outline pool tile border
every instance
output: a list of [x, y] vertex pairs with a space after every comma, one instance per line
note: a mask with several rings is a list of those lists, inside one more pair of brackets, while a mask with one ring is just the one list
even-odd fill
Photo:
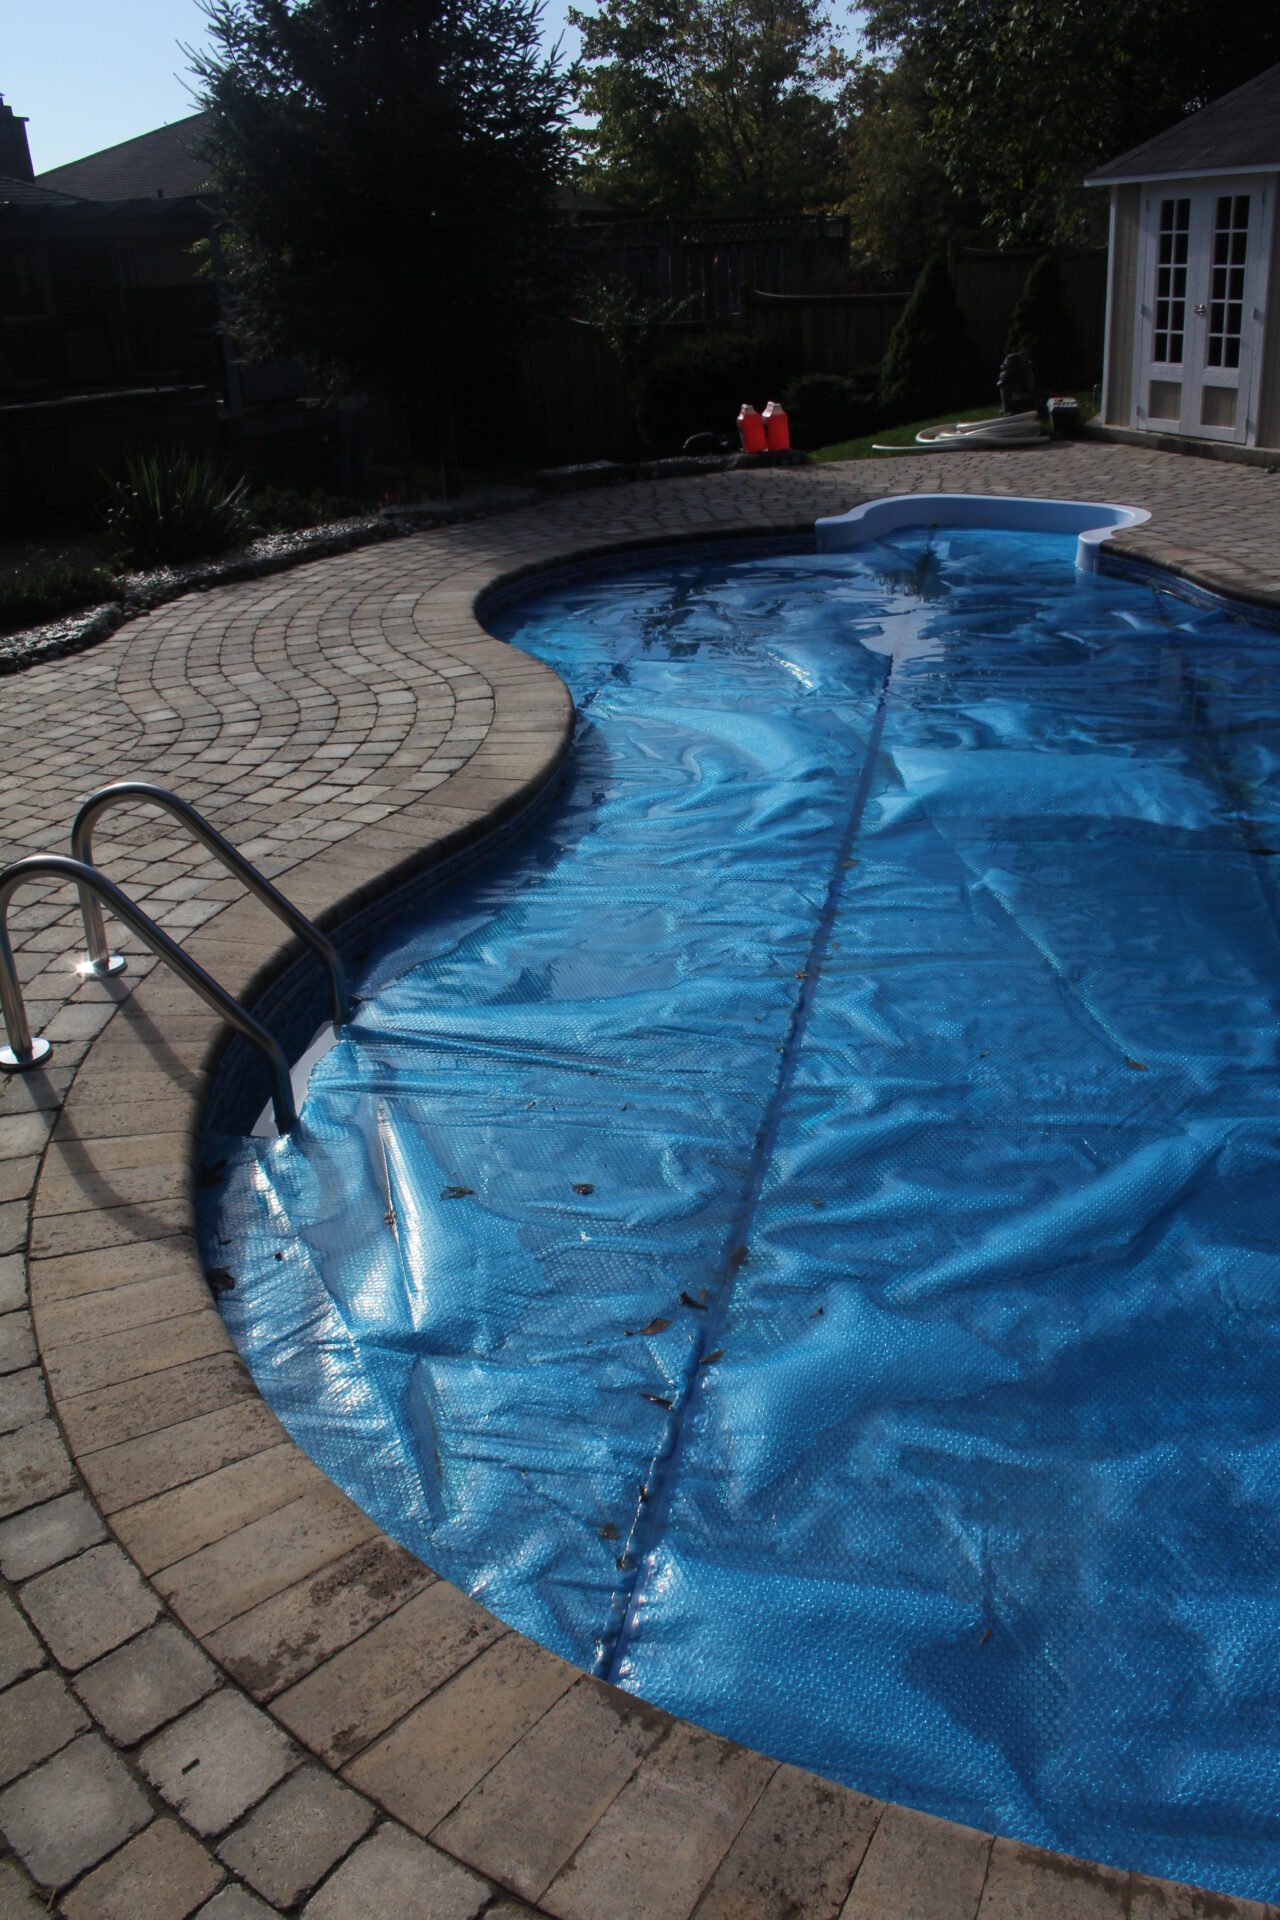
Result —
[[[74, 1632], [42, 1641], [0, 1611], [0, 1663], [12, 1645], [18, 1670], [59, 1675], [90, 1703], [107, 1697], [93, 1679], [162, 1630], [211, 1656], [227, 1679], [189, 1701], [180, 1686], [155, 1708], [211, 1794], [193, 1830], [219, 1849], [196, 1857], [168, 1829], [189, 1808], [145, 1743], [127, 1777], [98, 1735], [79, 1734], [18, 1781], [30, 1801], [47, 1772], [115, 1797], [117, 1825], [80, 1846], [67, 1912], [95, 1913], [95, 1875], [127, 1880], [147, 1843], [196, 1893], [186, 1912], [224, 1880], [224, 1864], [256, 1858], [248, 1826], [313, 1754], [374, 1812], [350, 1823], [351, 1839], [313, 1903], [316, 1915], [340, 1911], [341, 1887], [374, 1889], [388, 1920], [421, 1909], [404, 1887], [434, 1888], [441, 1914], [532, 1911], [578, 1920], [620, 1913], [670, 1920], [809, 1914], [842, 1920], [1021, 1914], [1261, 1915], [1273, 1910], [1072, 1861], [863, 1797], [685, 1724], [582, 1674], [514, 1632], [391, 1542], [304, 1457], [259, 1398], [209, 1295], [193, 1234], [194, 1161], [205, 1095], [224, 1044], [216, 1023], [175, 979], [152, 972], [116, 987], [90, 982], [68, 1007], [89, 1041], [69, 1090], [59, 1060], [27, 1104], [0, 1106], [0, 1155], [12, 1112], [18, 1141], [41, 1132], [24, 1115], [57, 1110], [29, 1217], [7, 1228], [28, 1263], [32, 1315], [54, 1416], [39, 1414], [39, 1381], [19, 1340], [11, 1380], [31, 1410], [0, 1479], [0, 1567], [17, 1523], [59, 1506], [66, 1552], [16, 1587], [21, 1607], [37, 1624], [64, 1589]], [[488, 554], [431, 589], [430, 642], [489, 687], [493, 716], [461, 763], [427, 793], [286, 869], [285, 891], [324, 925], [340, 926], [409, 876], [478, 849], [545, 791], [571, 741], [572, 704], [551, 671], [482, 632], [476, 604], [547, 562], [675, 544], [675, 528], [606, 527], [569, 541], [545, 508], [513, 543], [487, 528]], [[292, 957], [253, 904], [229, 898], [185, 942], [234, 992], [255, 998]], [[1142, 531], [1124, 538], [1125, 551], [1223, 592], [1224, 567]], [[125, 1556], [86, 1527], [59, 1431], [108, 1526], [147, 1579], [128, 1584]], [[764, 538], [808, 523], [785, 482], [749, 531]], [[688, 532], [714, 538], [761, 500], [757, 484]], [[1280, 584], [1239, 561], [1224, 570], [1263, 604], [1280, 604]], [[250, 1799], [224, 1819], [227, 1772], [250, 1781]], [[91, 1556], [110, 1552], [115, 1583], [109, 1605]], [[936, 484], [937, 466], [922, 459], [919, 485]]]

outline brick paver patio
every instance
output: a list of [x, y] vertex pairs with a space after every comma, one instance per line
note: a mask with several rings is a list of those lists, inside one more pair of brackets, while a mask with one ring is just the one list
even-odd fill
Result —
[[[123, 977], [78, 984], [79, 918], [68, 890], [32, 885], [10, 915], [33, 1028], [56, 1043], [47, 1071], [0, 1080], [0, 1823], [0, 1920], [57, 1910], [73, 1920], [242, 1920], [280, 1910], [320, 1920], [452, 1920], [536, 1912], [573, 1920], [652, 1915], [652, 1920], [1008, 1920], [1024, 1915], [1180, 1920], [1273, 1911], [1059, 1858], [850, 1793], [683, 1724], [579, 1673], [524, 1639], [388, 1541], [301, 1454], [261, 1401], [225, 1335], [192, 1238], [192, 1159], [217, 1021], [129, 937]], [[484, 835], [538, 792], [568, 746], [573, 712], [553, 674], [484, 634], [472, 615], [477, 593], [512, 572], [622, 543], [803, 526], [881, 492], [941, 489], [1120, 500], [1154, 513], [1123, 547], [1280, 606], [1280, 475], [1123, 447], [1084, 444], [699, 478], [611, 489], [306, 565], [260, 582], [190, 595], [74, 657], [0, 682], [0, 858], [64, 849], [75, 806], [97, 784], [132, 775], [178, 789], [309, 912], [336, 923], [398, 876]], [[112, 816], [96, 838], [97, 861], [238, 994], [279, 966], [281, 929], [166, 819], [136, 811]]]

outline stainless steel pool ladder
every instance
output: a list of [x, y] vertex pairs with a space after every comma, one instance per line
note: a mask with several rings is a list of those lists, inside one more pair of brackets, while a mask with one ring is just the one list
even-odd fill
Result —
[[152, 803], [176, 818], [298, 936], [317, 953], [327, 971], [333, 1027], [340, 1028], [349, 1017], [349, 992], [341, 961], [331, 942], [198, 812], [178, 796], [149, 782], [118, 782], [97, 791], [81, 806], [71, 830], [72, 857], [37, 854], [0, 870], [0, 999], [9, 1045], [0, 1049], [0, 1070], [29, 1071], [48, 1057], [52, 1043], [31, 1034], [7, 930], [8, 905], [13, 893], [29, 879], [68, 879], [78, 888], [89, 956], [80, 969], [87, 976], [105, 977], [123, 970], [125, 959], [109, 950], [100, 903], [104, 903], [164, 962], [266, 1058], [271, 1080], [273, 1109], [280, 1132], [290, 1131], [297, 1119], [288, 1063], [277, 1040], [92, 862], [92, 832], [103, 812], [124, 801]]

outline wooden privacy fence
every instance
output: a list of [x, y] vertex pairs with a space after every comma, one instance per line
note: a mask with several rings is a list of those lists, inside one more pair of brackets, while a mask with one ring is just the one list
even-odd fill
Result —
[[518, 366], [528, 453], [539, 463], [627, 457], [631, 452], [634, 432], [621, 365], [599, 332], [588, 323], [562, 320], [520, 350]]
[[820, 291], [847, 282], [850, 241], [847, 216], [794, 215], [770, 219], [618, 220], [579, 228], [568, 245], [573, 272], [624, 282], [640, 300], [669, 300], [683, 303], [682, 320], [727, 324], [740, 314], [744, 297], [754, 288], [793, 293]]
[[[1010, 320], [1031, 268], [1044, 252], [1043, 248], [1020, 248], [1000, 252], [959, 248], [950, 259], [951, 276], [980, 364], [993, 382], [1004, 355]], [[1106, 249], [1064, 250], [1055, 252], [1063, 294], [1063, 304], [1080, 350], [1087, 381], [1101, 379], [1105, 327], [1107, 260]]]
[[[783, 341], [792, 351], [795, 372], [848, 373], [877, 365], [883, 355], [893, 328], [909, 297], [906, 292], [877, 295], [772, 295], [753, 291], [743, 301], [743, 321]], [[1043, 249], [1028, 248], [1001, 252], [973, 249], [957, 249], [950, 263], [952, 280], [983, 375], [993, 383], [1004, 356], [1010, 321], [1028, 275]], [[1075, 250], [1056, 253], [1064, 305], [1078, 344], [1087, 379], [1100, 379], [1104, 339], [1107, 256], [1105, 250]]]
[[[520, 370], [528, 454], [540, 463], [629, 456], [635, 434], [621, 368], [598, 332], [586, 324], [570, 321], [559, 323], [521, 353]], [[877, 366], [909, 295], [905, 292], [870, 295], [767, 291], [756, 284], [741, 287], [738, 313], [719, 325], [745, 326], [767, 334], [785, 346], [792, 373], [849, 373]], [[1002, 252], [961, 248], [949, 262], [957, 295], [991, 400], [1014, 308], [1030, 270], [1043, 250], [1027, 248]], [[1105, 316], [1107, 257], [1105, 250], [1058, 252], [1064, 305], [1080, 349], [1085, 380], [1101, 377]], [[704, 329], [685, 321], [663, 331], [672, 341]]]
[[860, 295], [779, 295], [753, 289], [743, 297], [742, 323], [772, 336], [787, 348], [795, 373], [844, 373], [876, 366], [883, 357], [891, 333], [908, 299], [907, 293]]

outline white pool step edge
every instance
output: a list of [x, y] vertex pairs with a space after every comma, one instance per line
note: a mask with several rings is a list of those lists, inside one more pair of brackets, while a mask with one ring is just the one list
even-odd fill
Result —
[[1151, 518], [1148, 510], [1112, 503], [951, 493], [918, 493], [884, 497], [853, 508], [839, 516], [819, 518], [814, 524], [818, 552], [839, 552], [882, 538], [908, 526], [948, 526], [1056, 533], [1075, 533], [1078, 537], [1075, 567], [1084, 572], [1098, 572], [1100, 544], [1118, 530], [1141, 524]]

